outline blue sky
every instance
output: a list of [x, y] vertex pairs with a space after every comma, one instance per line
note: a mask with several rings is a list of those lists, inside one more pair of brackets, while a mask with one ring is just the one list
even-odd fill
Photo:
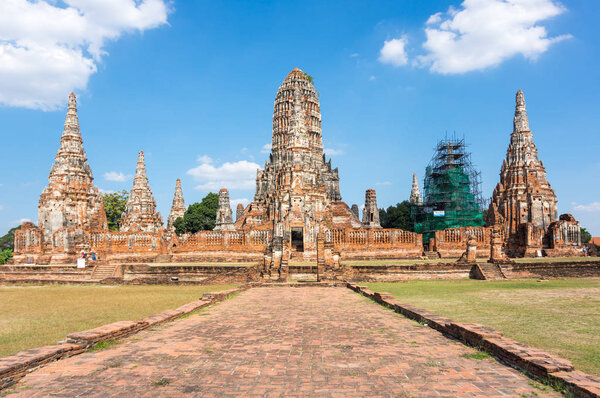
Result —
[[37, 204], [58, 147], [70, 90], [78, 95], [79, 116], [84, 144], [97, 186], [105, 191], [130, 190], [138, 151], [145, 150], [149, 182], [164, 218], [168, 215], [176, 178], [181, 178], [187, 205], [200, 200], [209, 191], [229, 187], [234, 203], [253, 199], [255, 168], [266, 160], [265, 145], [270, 143], [273, 103], [277, 88], [295, 66], [312, 75], [321, 103], [324, 145], [340, 172], [342, 198], [349, 204], [363, 204], [365, 189], [375, 188], [380, 208], [409, 198], [413, 171], [421, 181], [436, 142], [447, 134], [464, 135], [477, 168], [481, 170], [484, 196], [491, 196], [509, 142], [516, 90], [523, 89], [535, 142], [559, 201], [559, 213], [572, 213], [596, 236], [600, 236], [599, 131], [600, 47], [597, 19], [600, 3], [587, 1], [521, 0], [272, 1], [249, 1], [73, 0], [31, 3], [25, 0], [9, 0], [0, 4], [0, 116], [3, 140], [0, 173], [0, 235], [24, 218], [37, 222]]

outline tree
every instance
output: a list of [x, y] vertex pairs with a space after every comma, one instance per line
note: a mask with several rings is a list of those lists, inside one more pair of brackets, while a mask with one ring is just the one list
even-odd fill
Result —
[[15, 231], [21, 228], [20, 224], [19, 226], [13, 228], [8, 231], [8, 233], [1, 237], [0, 238], [0, 251], [6, 250], [10, 250], [12, 251], [14, 247], [14, 239]]
[[6, 262], [12, 258], [13, 254], [13, 250], [11, 249], [5, 249], [0, 251], [0, 265], [6, 264]]
[[588, 232], [586, 228], [581, 228], [581, 239], [582, 243], [589, 243], [592, 237], [590, 233]]
[[218, 207], [218, 194], [213, 193], [209, 193], [202, 199], [201, 203], [195, 203], [190, 205], [181, 219], [181, 217], [175, 220], [174, 224], [176, 233], [180, 235], [184, 233], [195, 233], [201, 230], [213, 230], [215, 226]]
[[125, 210], [128, 197], [128, 191], [123, 190], [119, 192], [109, 193], [105, 193], [103, 196], [104, 206], [107, 218], [109, 230], [115, 231], [119, 231], [119, 225], [121, 221], [121, 217]]
[[398, 203], [394, 206], [390, 206], [386, 209], [379, 209], [381, 227], [385, 228], [397, 228], [412, 232], [414, 228], [410, 213], [411, 206], [409, 201], [405, 200], [405, 201]]

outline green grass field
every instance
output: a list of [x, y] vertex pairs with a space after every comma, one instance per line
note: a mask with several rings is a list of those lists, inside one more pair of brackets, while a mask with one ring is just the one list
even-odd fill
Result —
[[204, 293], [233, 288], [237, 285], [208, 285], [206, 286], [0, 286], [0, 356], [10, 355], [22, 350], [39, 346], [55, 344], [69, 333], [89, 329], [121, 320], [139, 320], [146, 316], [169, 309], [174, 309], [181, 305], [199, 299]]
[[527, 344], [556, 354], [572, 361], [576, 369], [600, 376], [600, 279], [567, 279], [546, 281], [526, 280], [490, 282], [473, 280], [412, 282], [404, 283], [366, 283], [374, 291], [385, 291], [394, 295], [400, 302], [410, 304], [450, 318], [455, 321], [480, 323], [503, 332], [505, 336]]

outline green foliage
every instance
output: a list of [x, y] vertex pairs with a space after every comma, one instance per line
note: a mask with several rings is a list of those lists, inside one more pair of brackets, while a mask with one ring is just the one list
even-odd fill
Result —
[[218, 206], [218, 194], [213, 193], [209, 193], [202, 199], [201, 203], [195, 203], [190, 205], [185, 213], [183, 218], [178, 218], [174, 223], [175, 229], [177, 234], [180, 235], [184, 233], [195, 233], [201, 230], [213, 230], [215, 226], [215, 223]]
[[581, 228], [581, 239], [582, 243], [589, 243], [592, 237], [590, 233], [588, 232], [586, 228]]
[[20, 224], [19, 226], [13, 228], [8, 231], [4, 236], [0, 237], [0, 251], [8, 250], [12, 250], [14, 247], [14, 239], [15, 231], [21, 228]]
[[11, 249], [5, 249], [1, 251], [0, 252], [0, 265], [6, 264], [6, 262], [12, 258], [13, 254], [13, 250]]
[[313, 77], [310, 75], [306, 73], [304, 73], [305, 78], [312, 84], [313, 82]]
[[412, 232], [414, 229], [412, 220], [410, 214], [410, 210], [411, 206], [408, 200], [404, 201], [386, 209], [379, 209], [380, 221], [382, 228], [397, 228]]
[[103, 195], [104, 206], [107, 218], [109, 230], [115, 231], [119, 231], [119, 225], [121, 221], [121, 217], [125, 210], [128, 197], [128, 191], [123, 190], [119, 192], [107, 193]]

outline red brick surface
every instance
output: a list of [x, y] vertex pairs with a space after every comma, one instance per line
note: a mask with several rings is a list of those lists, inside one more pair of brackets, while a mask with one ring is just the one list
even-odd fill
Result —
[[477, 360], [463, 356], [475, 350], [384, 308], [346, 289], [313, 287], [299, 289], [286, 287], [274, 288], [259, 287], [245, 291], [240, 296], [208, 308], [202, 313], [142, 332], [109, 349], [90, 352], [53, 363], [26, 376], [13, 390], [19, 396], [181, 396], [185, 395], [208, 396], [443, 396], [535, 396], [559, 396], [555, 392], [537, 390], [523, 374], [492, 359]]

